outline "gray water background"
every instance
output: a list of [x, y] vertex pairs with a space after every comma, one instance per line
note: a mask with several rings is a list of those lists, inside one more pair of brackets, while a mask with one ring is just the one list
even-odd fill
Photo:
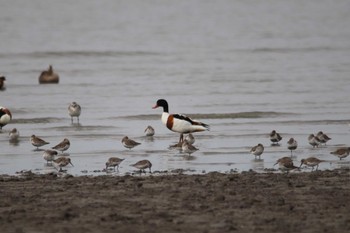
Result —
[[[13, 121], [2, 129], [0, 136], [0, 174], [12, 174], [25, 169], [40, 173], [55, 171], [53, 167], [47, 166], [42, 157], [43, 151], [35, 151], [28, 138], [34, 133], [51, 143], [42, 149], [48, 149], [66, 138], [72, 142], [68, 152], [75, 167], [67, 167], [69, 173], [75, 175], [100, 175], [108, 158], [114, 156], [125, 158], [117, 174], [123, 175], [135, 170], [128, 165], [142, 159], [149, 159], [153, 164], [153, 170], [164, 171], [183, 169], [191, 174], [214, 171], [222, 172], [255, 170], [261, 172], [278, 167], [273, 165], [278, 158], [290, 155], [285, 142], [292, 136], [300, 143], [293, 159], [298, 166], [302, 158], [313, 156], [329, 161], [320, 165], [320, 170], [349, 167], [349, 157], [341, 161], [329, 152], [339, 147], [350, 145], [350, 110], [349, 106], [350, 76], [350, 2], [345, 0], [279, 1], [275, 0], [225, 1], [192, 0], [168, 1], [152, 0], [140, 1], [84, 0], [70, 1], [13, 0], [0, 2], [0, 73], [6, 76], [6, 90], [0, 92], [0, 105], [9, 108], [13, 116]], [[169, 150], [169, 145], [176, 143], [179, 135], [168, 130], [160, 121], [161, 109], [150, 109], [160, 97], [168, 100], [171, 113], [182, 113], [211, 125], [210, 132], [195, 133], [197, 151], [189, 158], [177, 150]], [[38, 76], [51, 63], [60, 77], [59, 85], [38, 85]], [[327, 145], [314, 149], [307, 142], [308, 135], [321, 130], [333, 139]], [[66, 109], [71, 101], [77, 101], [82, 107], [81, 123], [72, 125]], [[121, 139], [126, 135], [143, 144], [129, 151], [121, 145]], [[266, 148], [261, 160], [256, 160], [249, 152], [250, 148], [261, 142]], [[279, 146], [271, 146], [267, 135], [274, 129], [281, 133], [283, 139]], [[19, 144], [9, 144], [8, 133], [15, 126], [21, 133]], [[143, 130], [150, 124], [156, 129], [156, 135], [151, 139], [144, 137]]]

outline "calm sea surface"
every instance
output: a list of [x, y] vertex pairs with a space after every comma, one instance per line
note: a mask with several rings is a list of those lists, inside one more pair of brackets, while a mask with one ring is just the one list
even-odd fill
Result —
[[[0, 174], [12, 174], [24, 170], [42, 173], [54, 171], [42, 158], [43, 151], [35, 151], [29, 140], [32, 133], [50, 142], [44, 149], [48, 149], [66, 138], [72, 142], [68, 152], [75, 167], [67, 167], [68, 173], [75, 175], [101, 175], [107, 159], [113, 156], [125, 158], [118, 174], [123, 175], [135, 170], [128, 165], [142, 159], [149, 159], [153, 164], [153, 171], [167, 171], [182, 169], [191, 174], [214, 171], [225, 172], [254, 170], [259, 172], [278, 167], [273, 165], [278, 158], [290, 155], [286, 143], [291, 136], [300, 143], [293, 158], [298, 167], [302, 158], [313, 156], [329, 161], [320, 165], [321, 170], [350, 166], [350, 157], [341, 161], [329, 152], [341, 146], [350, 146], [350, 1], [343, 0], [280, 1], [276, 0], [228, 1], [164, 1], [160, 0], [132, 1], [41, 1], [37, 0], [27, 1], [2, 1], [0, 11], [0, 73], [6, 76], [6, 91], [0, 91], [0, 105], [9, 108], [14, 120], [0, 132]], [[168, 100], [171, 113], [182, 113], [211, 125], [210, 132], [195, 133], [195, 146], [199, 148], [190, 158], [168, 146], [177, 142], [179, 135], [168, 130], [160, 121], [161, 109], [151, 109], [160, 97]], [[51, 64], [60, 76], [60, 83], [56, 85], [38, 85], [38, 75]], [[333, 139], [327, 145], [314, 149], [307, 142], [308, 135], [321, 130]], [[66, 108], [73, 100], [83, 106], [79, 124], [72, 124]], [[249, 152], [250, 148], [261, 142], [266, 148], [261, 160], [256, 160]], [[143, 144], [131, 150], [124, 148], [120, 141], [126, 135]], [[281, 133], [283, 139], [279, 146], [271, 146], [268, 135], [274, 129]], [[8, 132], [13, 128], [18, 128], [21, 136], [18, 144], [9, 143]], [[144, 136], [144, 129], [151, 124], [157, 131], [152, 140]]]

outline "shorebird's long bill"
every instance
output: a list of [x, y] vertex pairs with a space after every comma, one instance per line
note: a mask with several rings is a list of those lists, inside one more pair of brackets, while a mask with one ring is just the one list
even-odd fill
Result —
[[69, 163], [74, 167], [74, 166], [70, 161]]

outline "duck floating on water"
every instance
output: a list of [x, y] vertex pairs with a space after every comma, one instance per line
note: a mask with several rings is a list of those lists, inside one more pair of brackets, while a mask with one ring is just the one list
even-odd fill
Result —
[[53, 71], [53, 69], [52, 65], [50, 65], [48, 70], [46, 70], [42, 71], [39, 77], [39, 84], [51, 84], [51, 83], [55, 84], [59, 83], [59, 75]]

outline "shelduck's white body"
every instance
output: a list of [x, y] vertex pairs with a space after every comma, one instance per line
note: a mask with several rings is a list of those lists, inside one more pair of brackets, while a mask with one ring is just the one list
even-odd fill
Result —
[[178, 114], [169, 114], [168, 105], [167, 101], [163, 99], [159, 99], [156, 104], [153, 108], [163, 107], [163, 112], [161, 118], [162, 122], [169, 130], [180, 133], [180, 138], [179, 142], [183, 142], [183, 134], [185, 134], [203, 131], [209, 130], [209, 125], [203, 123], [198, 121], [193, 120], [190, 118], [184, 115]]

